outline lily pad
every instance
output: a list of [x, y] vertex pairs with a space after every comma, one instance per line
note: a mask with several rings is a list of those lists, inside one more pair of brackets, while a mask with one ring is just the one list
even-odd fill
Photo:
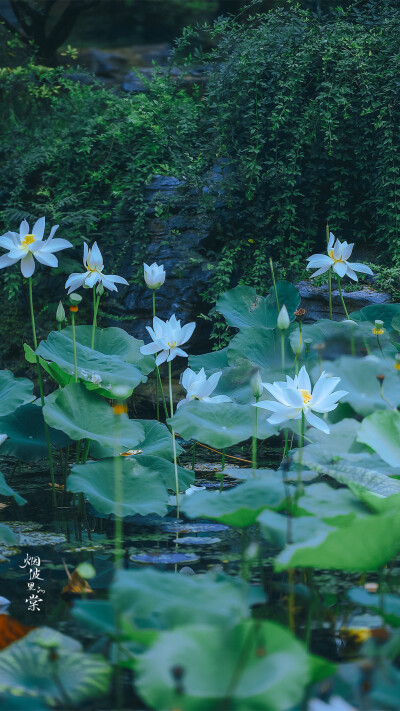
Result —
[[250, 617], [250, 605], [266, 602], [262, 589], [249, 585], [240, 578], [232, 577], [220, 572], [216, 573], [212, 572], [191, 576], [177, 576], [172, 572], [161, 572], [151, 568], [140, 570], [119, 572], [111, 588], [111, 601], [116, 609], [136, 626], [145, 627], [169, 628], [173, 626], [190, 625], [197, 622], [202, 622], [206, 618], [210, 624], [215, 624], [231, 626], [241, 619]]
[[400, 304], [376, 304], [378, 305], [371, 304], [358, 311], [354, 311], [350, 314], [352, 319], [359, 322], [368, 321], [373, 324], [377, 320], [382, 320], [385, 329], [390, 329], [392, 320], [396, 316], [400, 313]]
[[192, 401], [179, 408], [174, 416], [167, 421], [170, 426], [185, 439], [193, 438], [214, 448], [225, 448], [248, 439], [252, 433], [251, 418], [249, 409], [251, 406], [245, 406], [232, 403], [207, 403], [199, 401]]
[[334, 529], [323, 529], [307, 541], [301, 543], [289, 545], [280, 553], [275, 562], [275, 571], [281, 571], [289, 568], [306, 567], [324, 569], [335, 569], [353, 571], [371, 571], [383, 566], [397, 554], [400, 548], [400, 513], [381, 515], [371, 515], [360, 518], [343, 527]]
[[[173, 450], [172, 435], [165, 425], [155, 420], [135, 420], [136, 423], [143, 428], [144, 435], [144, 439], [135, 446], [126, 451], [132, 451], [138, 453], [129, 456], [150, 455], [171, 460], [173, 459]], [[102, 458], [114, 456], [115, 452], [113, 447], [101, 445], [97, 442], [92, 442], [90, 449], [91, 455], [96, 458]], [[178, 456], [182, 453], [182, 449], [178, 443], [176, 443], [176, 451]]]
[[[219, 628], [206, 625], [196, 625], [161, 633], [152, 648], [138, 658], [136, 686], [141, 696], [152, 709], [178, 708], [184, 711], [202, 711], [221, 708], [228, 697], [230, 711], [280, 711], [294, 707], [302, 701], [305, 688], [311, 681], [313, 661], [307, 654], [302, 644], [293, 637], [289, 631], [273, 623], [258, 620], [242, 622], [222, 634]], [[178, 685], [173, 669], [180, 669], [181, 681]], [[326, 676], [333, 670], [332, 665], [326, 665], [324, 669]]]
[[[278, 311], [273, 287], [271, 287], [269, 295], [265, 297], [259, 297], [253, 287], [240, 285], [223, 294], [217, 302], [215, 309], [223, 315], [228, 325], [244, 330], [253, 327], [267, 329], [273, 329], [277, 327]], [[276, 285], [280, 308], [285, 304], [291, 319], [294, 319], [294, 312], [300, 304], [300, 293], [291, 283], [284, 281], [278, 281]]]
[[144, 438], [144, 432], [142, 426], [135, 421], [123, 414], [116, 417], [112, 409], [98, 394], [88, 391], [79, 383], [73, 383], [60, 390], [55, 392], [52, 397], [47, 399], [43, 410], [46, 421], [51, 427], [64, 432], [73, 440], [89, 439], [110, 447], [114, 447], [117, 436], [122, 446], [128, 449], [137, 446]]
[[193, 518], [205, 517], [217, 520], [228, 525], [238, 527], [246, 527], [253, 524], [264, 508], [281, 509], [286, 499], [286, 493], [283, 483], [277, 479], [270, 480], [250, 480], [225, 492], [201, 491], [183, 501], [182, 509], [186, 516]]
[[[157, 473], [138, 466], [132, 466], [132, 462], [118, 458], [118, 464], [121, 468], [121, 484], [122, 492], [121, 512], [123, 516], [135, 514], [146, 515], [150, 513], [155, 513], [161, 516], [167, 513], [167, 489], [162, 479]], [[105, 514], [115, 513], [116, 507], [114, 475], [115, 467], [115, 460], [111, 458], [75, 466], [67, 479], [67, 490], [76, 493], [83, 492], [98, 512]], [[160, 459], [159, 461], [168, 464], [165, 460]]]
[[[109, 691], [112, 668], [101, 655], [83, 653], [80, 643], [47, 627], [31, 632], [19, 641], [14, 643], [0, 653], [0, 691], [12, 693], [20, 697], [25, 697], [28, 708], [30, 699], [40, 699], [51, 705], [82, 705], [87, 701], [104, 696]], [[53, 661], [50, 653], [52, 649], [58, 650]]]
[[27, 500], [25, 499], [9, 486], [5, 480], [4, 476], [0, 472], [0, 495], [7, 497], [13, 497], [18, 505], [23, 505], [27, 503]]
[[25, 378], [15, 378], [12, 372], [5, 370], [0, 370], [0, 418], [13, 412], [19, 407], [34, 400], [33, 389], [33, 383], [29, 380]]
[[217, 537], [207, 537], [203, 536], [193, 537], [188, 536], [190, 537], [177, 538], [174, 542], [179, 544], [195, 546], [205, 546], [215, 544], [221, 542], [221, 539]]
[[214, 533], [229, 530], [228, 526], [222, 524], [210, 523], [197, 523], [193, 524], [188, 522], [184, 522], [170, 523], [167, 521], [163, 521], [161, 525], [163, 529], [169, 532], [180, 533], [190, 532], [191, 533]]
[[387, 411], [385, 412], [376, 412], [364, 419], [359, 428], [357, 437], [358, 441], [363, 442], [376, 451], [383, 460], [393, 467], [400, 467], [400, 413], [396, 411]]
[[65, 543], [67, 540], [65, 535], [61, 533], [57, 533], [42, 530], [42, 525], [35, 522], [23, 521], [24, 522], [17, 521], [15, 522], [8, 522], [8, 524], [15, 534], [17, 539], [17, 546], [54, 546]]
[[[48, 457], [48, 453], [45, 433], [45, 429], [42, 408], [38, 405], [32, 404], [28, 404], [20, 407], [12, 413], [4, 417], [0, 418], [0, 432], [7, 434], [8, 438], [4, 442], [1, 450], [2, 454], [17, 457], [22, 460], [28, 462]], [[50, 441], [57, 448], [64, 447], [70, 443], [69, 437], [64, 433], [50, 427], [49, 430]]]
[[[105, 396], [112, 397], [115, 387], [124, 386], [131, 392], [139, 383], [147, 380], [146, 375], [133, 363], [127, 361], [117, 352], [121, 349], [124, 353], [125, 338], [135, 340], [121, 329], [113, 328], [113, 333], [105, 336], [99, 336], [99, 341], [106, 341], [113, 353], [109, 354], [97, 350], [91, 349], [90, 345], [84, 345], [77, 340], [76, 344], [77, 366], [78, 378], [91, 389], [95, 388], [100, 390]], [[56, 331], [51, 332], [46, 341], [42, 341], [35, 353], [48, 362], [54, 363], [70, 377], [75, 373], [72, 331], [67, 328], [60, 332]], [[88, 331], [79, 331], [78, 337], [84, 335], [88, 336]], [[130, 352], [134, 358], [139, 345]], [[154, 360], [149, 370], [154, 367]], [[115, 341], [114, 348], [112, 341], [113, 337]], [[117, 348], [121, 341], [122, 347]], [[85, 329], [90, 327], [79, 327]]]
[[164, 553], [134, 554], [130, 555], [130, 560], [135, 563], [158, 565], [174, 565], [179, 564], [194, 563], [198, 561], [199, 557], [194, 554], [171, 552], [166, 552]]

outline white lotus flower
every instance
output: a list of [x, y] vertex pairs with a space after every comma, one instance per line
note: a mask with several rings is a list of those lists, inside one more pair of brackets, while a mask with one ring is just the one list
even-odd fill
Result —
[[313, 414], [313, 410], [319, 413], [324, 413], [335, 409], [340, 398], [348, 393], [341, 390], [333, 392], [340, 380], [338, 377], [330, 377], [323, 372], [312, 390], [309, 376], [304, 366], [292, 380], [288, 375], [285, 382], [276, 382], [272, 384], [263, 384], [264, 388], [268, 390], [276, 399], [275, 401], [263, 401], [253, 405], [264, 409], [271, 410], [273, 414], [266, 420], [271, 424], [279, 425], [289, 420], [301, 418], [302, 412], [309, 424], [328, 434], [330, 431], [328, 426], [324, 421]]
[[0, 446], [2, 445], [7, 438], [9, 436], [6, 434], [0, 434]]
[[227, 396], [223, 395], [219, 395], [212, 397], [209, 396], [216, 388], [223, 371], [219, 371], [213, 374], [208, 379], [203, 367], [198, 374], [189, 368], [188, 368], [183, 372], [181, 384], [187, 392], [186, 397], [178, 403], [177, 407], [179, 407], [185, 403], [195, 399], [207, 402], [219, 403], [222, 402], [231, 402], [232, 400]]
[[173, 314], [170, 319], [165, 322], [157, 317], [153, 318], [153, 328], [147, 326], [146, 328], [152, 339], [152, 343], [145, 345], [140, 348], [140, 352], [145, 355], [158, 353], [156, 360], [157, 366], [166, 361], [171, 361], [178, 355], [188, 358], [188, 354], [179, 347], [188, 341], [192, 334], [196, 324], [191, 322], [181, 327], [178, 319]]
[[162, 265], [158, 265], [154, 262], [150, 267], [144, 262], [144, 278], [147, 285], [150, 289], [158, 289], [165, 283], [166, 273]]
[[48, 238], [44, 241], [43, 239], [45, 227], [45, 217], [42, 217], [34, 223], [31, 233], [27, 221], [23, 220], [20, 225], [19, 234], [14, 232], [7, 232], [0, 237], [0, 246], [8, 250], [9, 253], [0, 257], [0, 269], [14, 264], [21, 260], [21, 271], [24, 277], [31, 277], [35, 270], [35, 259], [46, 266], [57, 267], [59, 262], [53, 253], [72, 246], [70, 242], [64, 239], [52, 239], [58, 227], [58, 225], [52, 227]]
[[83, 286], [91, 288], [99, 281], [103, 286], [111, 291], [117, 291], [115, 283], [128, 284], [127, 280], [122, 277], [114, 275], [106, 275], [102, 273], [104, 268], [103, 259], [96, 241], [90, 250], [85, 242], [84, 245], [84, 253], [83, 262], [86, 272], [84, 273], [74, 273], [69, 276], [64, 288], [68, 288], [68, 294]]
[[190, 485], [190, 486], [186, 491], [185, 489], [185, 494], [186, 496], [190, 496], [200, 491], [205, 490], [206, 490], [206, 487], [204, 486], [200, 486]]
[[372, 275], [373, 273], [369, 267], [361, 263], [355, 263], [346, 261], [350, 258], [354, 245], [346, 242], [341, 243], [339, 240], [335, 240], [334, 236], [331, 232], [327, 250], [328, 254], [315, 254], [307, 258], [308, 264], [306, 269], [312, 269], [317, 268], [317, 271], [310, 277], [315, 277], [327, 271], [331, 268], [341, 278], [346, 275], [355, 281], [358, 281], [356, 271]]

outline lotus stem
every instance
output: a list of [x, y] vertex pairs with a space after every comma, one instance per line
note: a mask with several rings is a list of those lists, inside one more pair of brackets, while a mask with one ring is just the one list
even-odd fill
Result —
[[122, 569], [122, 555], [121, 555], [123, 536], [123, 508], [122, 510], [123, 494], [122, 467], [122, 459], [120, 455], [121, 448], [120, 441], [120, 413], [114, 408], [114, 470], [114, 504], [115, 502], [114, 515], [115, 519], [114, 526], [115, 550], [115, 556], [114, 563], [115, 571]]
[[[160, 417], [159, 406], [159, 387], [157, 373], [156, 374], [156, 417], [159, 422]], [[156, 314], [155, 303], [155, 289], [153, 289], [152, 292], [153, 315], [153, 320]], [[155, 367], [158, 368], [158, 366]]]
[[[332, 320], [332, 280], [331, 269], [329, 269], [328, 272], [328, 281], [329, 303], [329, 308], [330, 320]], [[327, 246], [329, 243], [329, 239], [330, 233], [329, 229], [329, 225], [327, 222], [326, 227], [326, 234]]]
[[280, 331], [281, 337], [281, 360], [282, 370], [285, 370], [285, 332], [286, 331], [282, 330]]
[[221, 493], [223, 491], [224, 477], [225, 456], [225, 449], [222, 449], [221, 456], [221, 476], [219, 492]]
[[[257, 468], [257, 442], [258, 420], [258, 409], [259, 408], [255, 407], [255, 428], [254, 433], [252, 437], [252, 468], [253, 472], [252, 473], [254, 478]], [[257, 397], [256, 396], [256, 404], [260, 398]]]
[[194, 440], [193, 444], [192, 453], [192, 468], [193, 472], [195, 471], [195, 467], [196, 449], [196, 443]]
[[[174, 461], [175, 479], [176, 497], [177, 515], [178, 520], [179, 518], [179, 482], [177, 464], [176, 446], [175, 437], [175, 433], [172, 427], [171, 431], [173, 443], [173, 453]], [[173, 410], [172, 385], [172, 377], [171, 360], [168, 363], [169, 386], [170, 408], [170, 415], [172, 419], [174, 413]]]
[[71, 314], [72, 320], [72, 325], [73, 345], [74, 367], [75, 379], [75, 383], [79, 382], [78, 381], [77, 366], [77, 362], [76, 341], [75, 320], [75, 314], [72, 310]]
[[292, 633], [295, 634], [295, 610], [294, 587], [294, 569], [289, 569], [288, 572], [289, 596], [288, 615], [289, 613], [289, 627]]
[[272, 278], [275, 295], [277, 309], [279, 314], [280, 309], [278, 295], [277, 291], [275, 278], [273, 264], [271, 256], [269, 260], [269, 261]]
[[96, 286], [93, 286], [93, 321], [92, 328], [91, 347], [92, 351], [94, 348], [95, 334], [97, 323], [97, 316], [100, 298], [101, 295], [96, 296]]
[[302, 411], [301, 416], [301, 421], [299, 441], [299, 454], [298, 465], [297, 488], [297, 494], [298, 496], [303, 488], [301, 474], [302, 476], [302, 461], [304, 444], [305, 424], [305, 418], [304, 411]]
[[344, 300], [341, 285], [341, 280], [339, 276], [337, 276], [338, 285], [339, 291], [340, 296], [344, 311], [345, 311], [346, 318], [349, 319], [349, 316]]
[[299, 323], [299, 343], [298, 348], [296, 352], [294, 361], [295, 373], [297, 376], [298, 372], [298, 362], [297, 360], [301, 349], [302, 341], [302, 322], [300, 318]]
[[[55, 484], [53, 462], [50, 439], [49, 430], [48, 425], [44, 419], [44, 426], [46, 443], [47, 447], [52, 490], [52, 503], [53, 507], [56, 507], [56, 499]], [[38, 346], [37, 341], [33, 302], [32, 277], [28, 277], [29, 298], [31, 319], [34, 348], [36, 352]], [[39, 357], [35, 355], [40, 393], [42, 408], [44, 407], [44, 393], [41, 369]]]

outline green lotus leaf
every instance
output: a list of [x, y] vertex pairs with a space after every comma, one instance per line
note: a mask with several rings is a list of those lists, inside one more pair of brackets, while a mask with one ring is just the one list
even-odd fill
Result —
[[117, 610], [136, 627], [167, 629], [172, 627], [202, 623], [206, 618], [208, 624], [221, 624], [232, 626], [241, 620], [250, 616], [250, 605], [265, 602], [265, 596], [261, 589], [250, 586], [239, 578], [229, 576], [224, 573], [207, 573], [194, 576], [179, 576], [178, 580], [174, 572], [160, 572], [152, 568], [146, 568], [139, 571], [123, 571], [119, 572], [111, 588], [111, 601]]
[[44, 416], [48, 425], [67, 434], [71, 439], [76, 440], [87, 438], [105, 446], [114, 447], [118, 437], [121, 447], [128, 449], [137, 447], [138, 443], [144, 439], [144, 432], [142, 426], [135, 421], [130, 419], [125, 415], [115, 416], [111, 407], [97, 394], [89, 391], [80, 383], [72, 383], [61, 390], [57, 391], [47, 398], [43, 410]]
[[[272, 329], [276, 328], [277, 324], [278, 311], [273, 287], [271, 287], [269, 295], [265, 297], [258, 296], [254, 288], [249, 286], [239, 285], [221, 296], [216, 305], [216, 310], [223, 315], [228, 325], [244, 330], [253, 327], [257, 328]], [[279, 281], [276, 285], [280, 307], [285, 305], [292, 320], [294, 316], [294, 312], [300, 304], [300, 295], [297, 289], [287, 281]]]
[[391, 324], [392, 328], [396, 330], [396, 331], [400, 331], [400, 313], [399, 313], [392, 318]]
[[[326, 358], [336, 358], [341, 355], [346, 354], [350, 354], [354, 347], [354, 352], [358, 354], [364, 352], [366, 347], [371, 351], [375, 351], [380, 355], [380, 347], [391, 352], [393, 357], [395, 350], [391, 344], [389, 332], [387, 330], [380, 338], [380, 346], [378, 343], [377, 338], [373, 331], [374, 324], [367, 321], [363, 321], [355, 323], [340, 321], [336, 322], [328, 319], [322, 319], [313, 324], [304, 324], [302, 328], [303, 340], [308, 339], [312, 340], [310, 356], [314, 362], [318, 356], [318, 351], [313, 346], [320, 344], [324, 346], [322, 355]], [[294, 339], [294, 332], [289, 336]]]
[[[116, 506], [115, 491], [115, 465], [119, 466], [121, 470], [121, 485], [122, 495], [121, 512], [123, 516], [139, 514], [144, 516], [153, 513], [162, 516], [166, 514], [168, 496], [165, 484], [159, 474], [128, 460], [118, 457], [87, 463], [83, 465], [76, 465], [68, 477], [67, 484], [68, 491], [75, 493], [84, 493], [90, 502], [100, 514], [106, 514], [115, 513]], [[160, 459], [163, 464], [170, 464]]]
[[[303, 645], [292, 636], [290, 632], [274, 623], [257, 620], [242, 622], [222, 634], [220, 628], [207, 625], [193, 625], [161, 633], [153, 647], [138, 658], [136, 687], [140, 695], [152, 709], [180, 709], [184, 711], [206, 711], [223, 708], [228, 697], [230, 711], [282, 711], [298, 705], [303, 697], [305, 687], [312, 681], [314, 660], [307, 654]], [[179, 686], [171, 671], [174, 667], [182, 670], [182, 682]], [[327, 675], [333, 671], [332, 665], [324, 665], [322, 675]]]
[[[254, 366], [259, 368], [263, 377], [268, 376], [265, 381], [272, 382], [275, 380], [285, 380], [284, 374], [282, 370], [281, 345], [281, 333], [276, 330], [268, 330], [255, 327], [241, 331], [232, 338], [227, 350], [228, 360], [231, 365], [237, 365], [241, 363], [242, 359], [246, 359]], [[288, 365], [293, 363], [294, 355], [290, 345], [289, 338], [285, 336], [284, 346], [285, 354], [285, 363]]]
[[0, 472], [0, 495], [7, 497], [13, 497], [18, 505], [23, 505], [27, 503], [27, 501], [8, 485], [3, 475]]
[[382, 320], [386, 330], [391, 328], [392, 319], [400, 313], [400, 304], [391, 304], [385, 304], [369, 305], [358, 311], [351, 312], [351, 319], [352, 319], [358, 322], [368, 321], [374, 325], [375, 320]]
[[366, 444], [378, 453], [380, 457], [392, 467], [400, 467], [400, 413], [397, 411], [387, 411], [383, 412], [376, 412], [364, 419], [359, 428], [357, 436], [357, 440]]
[[[81, 652], [81, 645], [74, 640], [49, 628], [40, 628], [29, 633], [22, 639], [14, 643], [0, 653], [0, 691], [8, 692], [25, 699], [26, 705], [29, 709], [30, 699], [39, 699], [51, 705], [78, 706], [108, 693], [111, 679], [112, 668], [102, 656]], [[50, 649], [56, 649], [55, 659], [51, 661]]]
[[[0, 432], [8, 435], [1, 448], [1, 453], [8, 456], [14, 456], [26, 462], [48, 457], [48, 454], [43, 415], [43, 409], [38, 405], [28, 404], [20, 407], [14, 412], [4, 417], [0, 418]], [[57, 448], [60, 448], [68, 445], [70, 441], [69, 437], [65, 434], [57, 429], [49, 428], [50, 442]]]
[[47, 362], [47, 361], [40, 357], [35, 355], [35, 353], [31, 347], [25, 343], [24, 348], [25, 358], [28, 362], [33, 364], [37, 363], [37, 357], [39, 362], [44, 371], [48, 373], [57, 383], [63, 387], [71, 382], [75, 382], [75, 378], [74, 374], [70, 374], [61, 369], [56, 363]]
[[182, 505], [182, 511], [190, 518], [206, 517], [217, 520], [225, 524], [238, 527], [246, 527], [253, 524], [259, 515], [265, 508], [282, 509], [286, 499], [286, 492], [281, 479], [274, 477], [261, 479], [249, 480], [244, 483], [226, 491], [199, 491], [187, 498]]
[[7, 370], [0, 370], [0, 418], [11, 413], [21, 406], [34, 400], [33, 389], [33, 383], [29, 380], [25, 378], [15, 378], [13, 374]]
[[227, 351], [227, 346], [226, 348], [208, 353], [199, 355], [190, 355], [188, 363], [190, 368], [196, 372], [199, 372], [203, 367], [207, 374], [208, 375], [216, 371], [222, 370], [228, 366]]
[[[92, 350], [89, 345], [85, 345], [77, 341], [76, 346], [78, 378], [90, 389], [98, 389], [105, 397], [113, 397], [114, 389], [119, 386], [125, 386], [130, 393], [139, 383], [147, 380], [146, 376], [139, 367], [141, 360], [131, 362], [134, 358], [141, 342], [137, 341], [120, 329], [108, 329], [114, 333], [100, 334], [98, 340], [98, 345], [104, 347], [104, 343], [110, 347], [106, 348], [111, 353]], [[35, 353], [46, 361], [55, 364], [71, 378], [75, 373], [72, 330], [68, 328], [60, 332], [56, 331], [51, 332], [46, 341], [42, 341]], [[84, 330], [79, 332], [80, 337], [88, 336], [87, 327], [79, 327]], [[126, 337], [134, 342], [130, 350], [126, 343]], [[146, 358], [145, 365], [148, 373], [150, 369]], [[116, 338], [113, 349], [112, 345], [112, 337]], [[125, 360], [126, 357], [130, 357], [131, 361]], [[151, 365], [154, 367], [154, 357]]]
[[[128, 449], [139, 450], [145, 455], [150, 455], [171, 460], [173, 459], [173, 450], [172, 437], [167, 427], [156, 420], [135, 420], [143, 429], [145, 438], [134, 447]], [[101, 458], [115, 456], [114, 447], [101, 445], [97, 442], [91, 442], [90, 454], [95, 458]], [[181, 454], [183, 450], [177, 442], [176, 447], [177, 455]]]
[[18, 545], [18, 539], [16, 535], [10, 527], [4, 524], [0, 524], [0, 543], [8, 545]]
[[397, 554], [400, 548], [400, 514], [396, 512], [383, 515], [370, 515], [352, 521], [347, 525], [340, 528], [327, 530], [323, 529], [306, 541], [289, 545], [279, 554], [275, 561], [275, 568], [277, 572], [291, 568], [302, 567], [325, 569], [335, 569], [351, 571], [368, 571], [375, 570], [383, 566]]
[[394, 627], [400, 627], [400, 597], [392, 594], [384, 594], [384, 595], [368, 593], [365, 589], [353, 588], [347, 592], [347, 597], [358, 606], [366, 607], [366, 608], [374, 610], [384, 617], [386, 622]]
[[[192, 401], [181, 406], [172, 418], [167, 421], [170, 426], [185, 439], [195, 439], [214, 448], [225, 448], [246, 440], [255, 432], [255, 423], [256, 411], [252, 404], [242, 405], [229, 402], [223, 403], [209, 403], [198, 401]], [[264, 439], [277, 433], [276, 428], [268, 424], [261, 415], [259, 418], [258, 437]]]
[[296, 518], [292, 518], [272, 510], [264, 510], [259, 515], [257, 520], [259, 524], [264, 538], [271, 544], [283, 549], [289, 539], [293, 543], [300, 543], [310, 540], [315, 536], [319, 536], [330, 531], [335, 530], [318, 518], [313, 516], [303, 516]]
[[[134, 364], [138, 367], [141, 372], [146, 375], [154, 370], [154, 357], [141, 355], [140, 348], [144, 345], [144, 341], [135, 338], [121, 328], [115, 327], [111, 327], [103, 329], [96, 328], [94, 344], [94, 350], [103, 354], [116, 357], [127, 363]], [[76, 339], [82, 346], [91, 347], [92, 331], [92, 326], [78, 325], [76, 328]], [[72, 328], [67, 326], [62, 332], [70, 338], [72, 338]]]
[[319, 517], [322, 521], [331, 525], [338, 526], [345, 525], [358, 516], [368, 515], [367, 511], [363, 505], [349, 489], [344, 488], [338, 489], [334, 489], [325, 483], [319, 482], [306, 487], [302, 496], [298, 499], [293, 508], [297, 516], [300, 511], [303, 515], [305, 511], [306, 513]]
[[[400, 379], [397, 372], [394, 368], [394, 361], [391, 362], [381, 357], [373, 355], [366, 358], [360, 358], [356, 361], [351, 356], [343, 356], [333, 361], [324, 362], [322, 368], [330, 375], [337, 376], [341, 378], [338, 388], [349, 392], [341, 398], [341, 403], [349, 403], [354, 410], [361, 415], [366, 416], [378, 410], [387, 410], [390, 406], [381, 396], [380, 384], [377, 379], [377, 375], [384, 375], [383, 394], [395, 408], [400, 404]], [[314, 370], [313, 375], [318, 378], [318, 373]]]

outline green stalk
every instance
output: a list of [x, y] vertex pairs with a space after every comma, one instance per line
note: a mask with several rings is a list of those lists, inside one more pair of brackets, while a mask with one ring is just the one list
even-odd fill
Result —
[[77, 368], [77, 361], [76, 342], [75, 321], [75, 314], [72, 310], [71, 314], [72, 320], [72, 325], [73, 345], [74, 365], [75, 379], [75, 383], [79, 382], [78, 381]]
[[195, 471], [195, 466], [196, 448], [196, 443], [194, 440], [193, 444], [192, 455], [192, 470]]
[[[52, 489], [52, 505], [56, 508], [56, 499], [55, 484], [53, 462], [48, 425], [44, 419], [45, 438], [48, 452], [48, 456]], [[37, 341], [33, 302], [32, 281], [32, 277], [28, 277], [29, 297], [31, 319], [34, 348], [35, 352], [38, 346]], [[44, 394], [42, 376], [39, 357], [35, 355], [41, 401], [42, 407], [44, 407]]]
[[275, 278], [273, 264], [271, 256], [269, 260], [269, 261], [272, 278], [275, 295], [277, 309], [279, 314], [280, 309], [278, 295], [277, 291]]
[[[255, 429], [254, 433], [252, 437], [252, 468], [253, 472], [252, 473], [254, 477], [257, 467], [257, 442], [258, 420], [258, 407], [255, 407], [256, 412], [255, 417]], [[258, 402], [259, 398], [256, 396], [256, 403]]]
[[281, 358], [282, 370], [285, 370], [285, 331], [283, 330], [281, 330]]
[[[330, 320], [332, 320], [332, 284], [331, 273], [331, 269], [329, 269], [328, 272], [328, 276], [329, 298], [329, 308]], [[326, 234], [327, 246], [329, 243], [329, 237], [330, 233], [329, 229], [329, 225], [327, 222], [326, 227]]]
[[303, 487], [302, 484], [301, 473], [302, 475], [302, 461], [304, 444], [305, 424], [305, 418], [304, 411], [302, 411], [301, 416], [301, 422], [299, 442], [299, 457], [298, 466], [297, 489], [297, 494], [299, 494]]
[[93, 286], [93, 319], [92, 330], [91, 347], [92, 351], [94, 348], [95, 332], [97, 324], [97, 316], [100, 298], [100, 293], [97, 298], [96, 295], [96, 286]]
[[115, 536], [115, 559], [114, 563], [115, 571], [122, 569], [122, 557], [121, 553], [123, 537], [123, 515], [122, 511], [123, 493], [122, 468], [122, 459], [119, 453], [121, 448], [120, 443], [120, 414], [114, 414], [115, 424], [114, 453], [114, 496], [115, 510], [114, 508], [115, 524], [114, 528]]
[[225, 456], [225, 449], [222, 449], [221, 456], [221, 478], [219, 491], [220, 493], [223, 491], [224, 477]]
[[300, 318], [299, 323], [299, 343], [298, 348], [296, 352], [294, 361], [295, 373], [297, 376], [298, 372], [298, 362], [297, 360], [301, 349], [302, 341], [302, 321]]
[[166, 402], [162, 385], [161, 377], [159, 369], [159, 368], [156, 364], [155, 369], [156, 367], [156, 373], [159, 386], [162, 397], [163, 405], [166, 419], [168, 419], [168, 410]]
[[[177, 513], [177, 517], [179, 520], [179, 484], [177, 464], [176, 446], [175, 437], [175, 433], [173, 429], [171, 431], [173, 443], [173, 453], [174, 461], [175, 479], [176, 497]], [[172, 419], [174, 413], [173, 410], [172, 385], [172, 381], [171, 360], [168, 363], [169, 386], [170, 408], [170, 415]]]
[[[157, 373], [156, 376], [156, 417], [159, 422], [160, 417], [159, 406], [159, 393], [158, 382]], [[155, 290], [154, 288], [152, 293], [153, 313], [153, 320], [156, 314], [155, 305]]]
[[339, 289], [340, 296], [344, 311], [345, 311], [346, 318], [349, 319], [349, 315], [345, 304], [341, 287], [341, 281], [339, 276], [337, 276], [338, 285]]

